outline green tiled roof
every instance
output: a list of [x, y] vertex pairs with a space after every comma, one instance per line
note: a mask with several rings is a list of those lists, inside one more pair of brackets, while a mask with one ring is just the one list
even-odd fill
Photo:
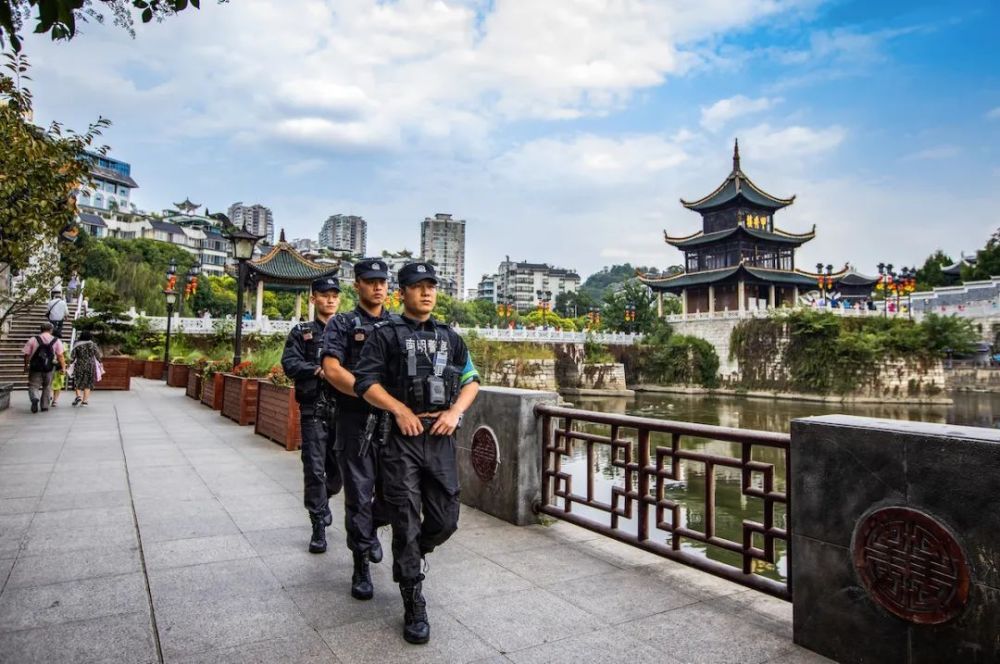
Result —
[[767, 241], [798, 246], [815, 237], [814, 231], [803, 235], [797, 235], [781, 232], [769, 232], [750, 228], [740, 225], [732, 228], [707, 234], [698, 234], [681, 239], [673, 239], [667, 236], [666, 242], [678, 248], [683, 249], [701, 246], [726, 239], [741, 231], [754, 238]]
[[713, 284], [737, 279], [741, 275], [749, 281], [758, 281], [780, 285], [792, 285], [806, 287], [815, 287], [816, 283], [815, 279], [801, 273], [778, 270], [770, 270], [741, 265], [735, 267], [681, 274], [666, 278], [641, 276], [640, 280], [654, 290], [673, 291], [694, 286]]
[[336, 276], [339, 272], [339, 267], [314, 263], [301, 255], [290, 245], [280, 241], [268, 254], [257, 260], [248, 262], [249, 273], [263, 279], [264, 283], [270, 283], [290, 285], [310, 285], [313, 280], [328, 276]]
[[751, 203], [774, 211], [789, 205], [794, 202], [795, 196], [787, 199], [778, 198], [765, 192], [754, 184], [741, 170], [738, 142], [734, 144], [733, 163], [733, 169], [724, 182], [714, 191], [708, 195], [696, 201], [686, 201], [681, 198], [681, 203], [690, 210], [705, 211], [720, 207], [740, 197]]

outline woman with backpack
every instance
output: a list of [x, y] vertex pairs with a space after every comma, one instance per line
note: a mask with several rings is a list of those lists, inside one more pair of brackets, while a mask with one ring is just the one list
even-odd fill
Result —
[[23, 348], [24, 364], [24, 371], [28, 373], [29, 377], [28, 395], [31, 402], [31, 412], [47, 411], [52, 397], [53, 372], [57, 364], [65, 369], [65, 361], [63, 357], [63, 346], [61, 341], [53, 335], [53, 323], [45, 322], [40, 325], [40, 333], [30, 338]]
[[82, 331], [79, 336], [79, 340], [73, 348], [71, 353], [73, 381], [76, 397], [71, 405], [88, 405], [89, 397], [97, 378], [97, 368], [102, 355], [100, 349], [93, 340], [92, 335], [89, 331]]

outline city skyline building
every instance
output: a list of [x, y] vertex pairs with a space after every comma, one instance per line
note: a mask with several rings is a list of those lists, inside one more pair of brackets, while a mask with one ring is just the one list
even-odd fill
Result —
[[334, 214], [330, 216], [323, 224], [318, 236], [319, 249], [328, 248], [340, 251], [348, 251], [355, 255], [364, 256], [367, 251], [367, 222], [363, 217], [355, 215]]
[[556, 267], [544, 263], [518, 262], [508, 259], [501, 262], [495, 275], [485, 275], [480, 283], [481, 289], [484, 293], [488, 291], [490, 278], [493, 282], [494, 302], [514, 305], [518, 312], [530, 311], [544, 301], [553, 306], [559, 294], [577, 292], [581, 282], [581, 277], [575, 270]]
[[452, 214], [438, 213], [431, 217], [426, 217], [421, 224], [421, 254], [425, 260], [435, 263], [435, 270], [439, 276], [444, 292], [453, 297], [460, 299], [465, 296], [465, 220], [452, 218]]
[[135, 212], [136, 208], [131, 199], [131, 191], [139, 186], [131, 176], [131, 164], [120, 160], [90, 152], [85, 152], [83, 157], [91, 163], [90, 174], [91, 180], [77, 188], [77, 203], [82, 207], [103, 210], [118, 210]]
[[267, 244], [274, 245], [274, 221], [272, 211], [267, 207], [261, 204], [244, 205], [242, 201], [237, 201], [228, 208], [228, 216], [232, 224], [238, 227], [245, 227], [249, 232], [263, 236]]

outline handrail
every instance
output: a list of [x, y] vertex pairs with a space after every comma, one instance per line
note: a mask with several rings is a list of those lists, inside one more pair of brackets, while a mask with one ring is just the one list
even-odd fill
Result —
[[79, 319], [83, 301], [83, 296], [86, 280], [81, 279], [80, 281], [79, 294], [78, 292], [76, 307], [73, 319], [74, 323], [69, 346], [70, 350], [74, 347], [77, 335], [77, 330], [76, 321]]

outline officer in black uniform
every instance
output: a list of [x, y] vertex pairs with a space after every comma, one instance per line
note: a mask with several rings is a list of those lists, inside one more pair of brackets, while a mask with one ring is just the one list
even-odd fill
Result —
[[399, 584], [404, 604], [404, 639], [411, 643], [427, 643], [430, 632], [422, 586], [421, 559], [444, 542], [458, 529], [459, 495], [455, 433], [462, 416], [477, 396], [479, 379], [464, 341], [454, 330], [430, 317], [436, 302], [437, 279], [432, 264], [414, 263], [403, 266], [398, 275], [404, 312], [376, 325], [362, 352], [355, 374], [355, 392], [369, 403], [387, 413], [390, 423], [380, 457], [381, 488], [391, 516], [392, 528], [393, 578]]
[[281, 362], [284, 371], [295, 383], [295, 395], [300, 407], [301, 437], [301, 456], [304, 474], [304, 504], [309, 513], [312, 529], [312, 534], [308, 549], [312, 553], [323, 553], [327, 548], [325, 528], [333, 522], [328, 498], [340, 492], [342, 484], [328, 425], [333, 405], [330, 389], [323, 378], [321, 365], [322, 335], [327, 322], [336, 312], [339, 305], [340, 285], [336, 277], [327, 277], [313, 281], [310, 299], [315, 309], [315, 320], [299, 324], [290, 332], [286, 342]]
[[383, 554], [377, 535], [377, 528], [388, 524], [381, 501], [376, 499], [376, 478], [378, 441], [375, 430], [377, 411], [354, 393], [355, 378], [352, 372], [356, 367], [364, 344], [372, 334], [376, 324], [389, 318], [384, 305], [387, 294], [388, 273], [386, 263], [379, 259], [364, 259], [354, 264], [355, 286], [359, 303], [353, 311], [338, 314], [329, 320], [323, 338], [323, 364], [325, 379], [336, 389], [337, 409], [335, 441], [337, 458], [344, 485], [345, 523], [348, 548], [352, 551], [354, 564], [350, 595], [361, 600], [371, 599], [374, 592], [368, 562], [379, 563]]

